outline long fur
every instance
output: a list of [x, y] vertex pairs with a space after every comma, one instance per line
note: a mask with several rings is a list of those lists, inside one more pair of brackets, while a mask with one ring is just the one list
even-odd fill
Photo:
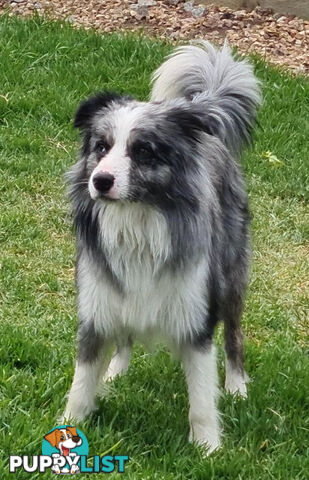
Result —
[[151, 102], [140, 102], [108, 92], [99, 94], [83, 102], [76, 113], [75, 125], [84, 134], [80, 158], [68, 174], [77, 240], [77, 282], [79, 298], [79, 348], [75, 376], [64, 416], [81, 419], [94, 408], [95, 386], [102, 372], [101, 364], [107, 367], [110, 345], [116, 343], [117, 351], [105, 377], [112, 377], [119, 372], [127, 370], [133, 341], [163, 340], [181, 357], [187, 377], [190, 403], [190, 439], [207, 446], [211, 451], [219, 446], [220, 432], [216, 407], [217, 386], [214, 349], [212, 339], [215, 326], [220, 319], [224, 322], [227, 363], [226, 389], [234, 393], [246, 394], [242, 335], [240, 321], [247, 282], [250, 252], [248, 200], [238, 160], [244, 144], [249, 143], [260, 99], [259, 85], [248, 62], [235, 60], [226, 45], [219, 51], [204, 41], [199, 45], [178, 48], [154, 74]]
[[261, 102], [260, 84], [254, 75], [252, 66], [246, 59], [235, 61], [226, 42], [220, 51], [207, 41], [197, 41], [196, 45], [182, 46], [176, 49], [173, 53], [154, 73], [152, 77], [153, 85], [151, 96], [151, 101], [161, 101], [174, 98], [184, 97], [190, 99], [195, 103], [202, 105], [209, 115], [215, 131], [227, 148], [237, 154], [241, 151], [242, 143], [249, 143], [251, 139], [251, 134], [256, 118], [256, 110]]

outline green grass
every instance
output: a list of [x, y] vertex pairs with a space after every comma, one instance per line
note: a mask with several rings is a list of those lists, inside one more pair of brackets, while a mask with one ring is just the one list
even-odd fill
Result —
[[[129, 374], [113, 383], [109, 396], [101, 401], [99, 413], [80, 426], [88, 438], [91, 454], [101, 454], [107, 451], [131, 456], [124, 479], [176, 479], [303, 480], [308, 477], [308, 404], [309, 364], [305, 349], [308, 345], [306, 282], [308, 275], [308, 155], [309, 121], [308, 111], [309, 85], [305, 78], [294, 78], [275, 70], [255, 58], [256, 71], [264, 86], [264, 103], [254, 149], [246, 154], [245, 167], [253, 217], [253, 263], [250, 287], [243, 321], [247, 339], [246, 366], [252, 380], [247, 401], [235, 399], [222, 393], [220, 404], [224, 434], [222, 450], [205, 460], [198, 449], [187, 443], [188, 427], [188, 404], [184, 377], [179, 365], [160, 347], [151, 355], [136, 346]], [[72, 117], [79, 101], [94, 91], [109, 89], [130, 93], [141, 99], [147, 99], [149, 75], [170, 49], [169, 45], [143, 37], [101, 36], [91, 32], [73, 30], [70, 26], [38, 20], [23, 21], [3, 16], [0, 20], [0, 159], [1, 188], [0, 219], [1, 262], [0, 277], [1, 326], [0, 345], [0, 421], [1, 479], [13, 478], [8, 472], [8, 454], [40, 454], [43, 435], [53, 427], [64, 406], [64, 398], [72, 380], [75, 351], [76, 319], [74, 276], [74, 246], [64, 189], [63, 174], [76, 158], [78, 135], [72, 128]], [[219, 348], [219, 367], [221, 386], [223, 381], [223, 353]], [[267, 151], [276, 156], [280, 163], [271, 161]], [[20, 471], [15, 478], [29, 478]], [[47, 472], [44, 478], [55, 478]]]

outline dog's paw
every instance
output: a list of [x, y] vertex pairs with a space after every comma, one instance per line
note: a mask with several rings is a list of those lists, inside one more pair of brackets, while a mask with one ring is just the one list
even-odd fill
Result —
[[65, 410], [62, 416], [58, 420], [59, 424], [76, 423], [82, 422], [84, 420], [97, 408], [94, 403], [89, 405], [81, 404], [73, 404], [69, 402], [68, 403]]
[[225, 386], [225, 391], [233, 395], [237, 395], [243, 398], [247, 398], [247, 388], [246, 384], [249, 380], [247, 374], [242, 375], [239, 373], [235, 371], [234, 371], [226, 375]]
[[220, 434], [218, 428], [211, 428], [196, 424], [197, 425], [191, 426], [189, 437], [189, 442], [194, 443], [201, 447], [202, 447], [204, 455], [208, 456], [215, 451], [219, 449], [221, 445], [220, 438]]
[[103, 377], [103, 381], [106, 382], [114, 380], [118, 375], [123, 375], [127, 372], [129, 364], [129, 360], [128, 360], [127, 356], [116, 353], [112, 358], [106, 371]]

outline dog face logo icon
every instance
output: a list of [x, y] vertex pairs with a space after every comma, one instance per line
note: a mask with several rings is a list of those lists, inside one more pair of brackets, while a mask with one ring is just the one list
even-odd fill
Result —
[[63, 425], [55, 428], [45, 435], [43, 440], [42, 451], [43, 455], [48, 455], [52, 457], [53, 461], [52, 471], [57, 474], [74, 474], [80, 472], [79, 462], [81, 455], [88, 455], [88, 443], [84, 434], [74, 426], [67, 426]]
[[55, 474], [71, 475], [81, 473], [81, 474], [96, 473], [111, 473], [113, 472], [124, 473], [125, 469], [125, 463], [129, 461], [128, 455], [93, 455], [88, 459], [89, 447], [87, 439], [83, 432], [74, 426], [70, 425], [59, 425], [48, 432], [43, 438], [41, 455], [9, 455], [9, 472], [14, 474], [18, 470], [28, 473], [52, 471]]
[[51, 445], [59, 450], [61, 455], [66, 456], [70, 454], [70, 450], [82, 444], [82, 439], [78, 435], [75, 427], [67, 427], [65, 428], [58, 428], [54, 430], [49, 433], [44, 437]]

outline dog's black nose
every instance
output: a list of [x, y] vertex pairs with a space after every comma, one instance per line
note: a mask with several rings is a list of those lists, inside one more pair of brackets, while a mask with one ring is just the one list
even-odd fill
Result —
[[113, 185], [114, 183], [115, 177], [111, 174], [107, 172], [102, 172], [104, 173], [98, 173], [94, 175], [93, 180], [93, 184], [96, 189], [97, 190], [102, 193], [107, 193]]

